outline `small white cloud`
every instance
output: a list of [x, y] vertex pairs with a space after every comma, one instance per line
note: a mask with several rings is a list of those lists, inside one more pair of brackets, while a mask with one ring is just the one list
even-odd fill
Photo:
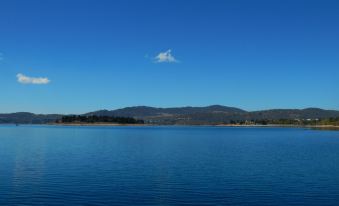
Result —
[[20, 73], [16, 75], [17, 79], [18, 82], [24, 84], [47, 84], [51, 81], [47, 78], [45, 77], [30, 77], [26, 76], [23, 74]]
[[174, 58], [176, 57], [172, 56], [171, 51], [170, 49], [164, 52], [160, 52], [155, 58], [156, 62], [161, 63], [165, 62], [170, 63], [174, 63], [179, 62]]

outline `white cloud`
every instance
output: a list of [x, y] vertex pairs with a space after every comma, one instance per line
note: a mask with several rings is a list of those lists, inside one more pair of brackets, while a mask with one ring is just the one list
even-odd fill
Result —
[[26, 76], [23, 74], [20, 73], [16, 75], [17, 79], [18, 82], [24, 84], [47, 84], [51, 81], [47, 78], [45, 77], [30, 77]]
[[165, 62], [170, 63], [174, 63], [179, 62], [174, 58], [176, 57], [172, 56], [171, 51], [170, 49], [164, 52], [160, 52], [155, 58], [156, 62], [161, 63]]

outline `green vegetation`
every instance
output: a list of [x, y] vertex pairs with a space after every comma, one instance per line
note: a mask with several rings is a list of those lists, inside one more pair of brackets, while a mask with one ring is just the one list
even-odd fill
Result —
[[144, 122], [143, 120], [139, 120], [129, 117], [119, 117], [103, 116], [99, 116], [93, 115], [89, 116], [75, 115], [72, 115], [68, 116], [64, 116], [59, 120], [57, 120], [57, 123], [109, 123], [128, 124], [144, 124]]

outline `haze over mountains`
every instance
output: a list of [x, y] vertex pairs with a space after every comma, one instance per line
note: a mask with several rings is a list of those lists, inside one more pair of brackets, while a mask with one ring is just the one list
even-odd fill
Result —
[[[317, 108], [297, 109], [277, 109], [256, 111], [250, 112], [237, 108], [218, 105], [211, 105], [213, 106], [199, 107], [185, 107], [163, 108], [159, 108], [143, 106], [129, 107], [113, 110], [101, 110], [87, 113], [82, 115], [112, 116], [121, 117], [132, 117], [143, 120], [147, 123], [160, 124], [215, 124], [228, 123], [231, 121], [254, 120], [260, 120], [267, 119], [271, 120], [286, 119], [318, 119], [335, 117], [339, 117], [339, 111], [333, 110], [325, 110]], [[0, 114], [0, 123], [40, 124], [54, 122], [62, 117], [62, 114], [47, 114], [49, 115], [36, 114], [25, 112], [18, 112], [20, 113]]]

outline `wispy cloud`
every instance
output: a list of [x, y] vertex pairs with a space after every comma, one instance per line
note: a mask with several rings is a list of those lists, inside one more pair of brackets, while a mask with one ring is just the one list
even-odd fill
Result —
[[18, 82], [24, 84], [47, 84], [51, 81], [48, 78], [44, 77], [30, 77], [20, 73], [16, 75], [17, 79]]
[[0, 52], [0, 61], [4, 60], [3, 59], [3, 53]]
[[172, 52], [171, 49], [168, 50], [164, 52], [160, 52], [155, 58], [155, 61], [158, 63], [165, 63], [163, 62], [172, 63], [176, 63], [179, 61], [170, 53]]

